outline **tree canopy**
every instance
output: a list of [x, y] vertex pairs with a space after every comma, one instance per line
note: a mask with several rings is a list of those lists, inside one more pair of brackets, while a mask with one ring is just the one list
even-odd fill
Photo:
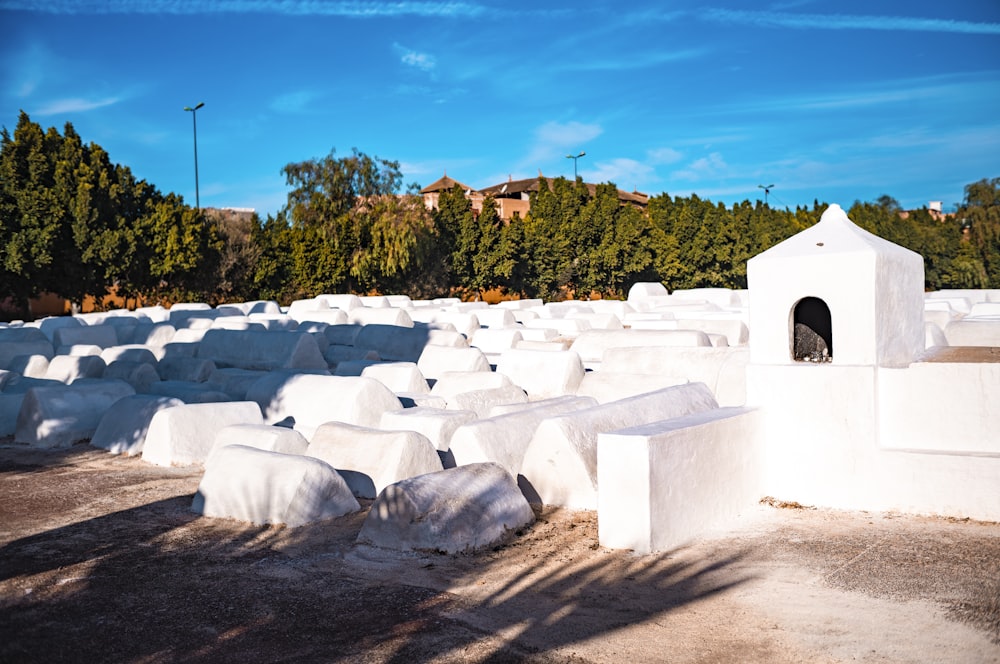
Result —
[[[780, 210], [758, 201], [726, 205], [691, 196], [653, 195], [645, 209], [621, 202], [614, 183], [590, 185], [561, 178], [539, 180], [527, 215], [501, 219], [498, 202], [488, 196], [476, 210], [460, 186], [440, 193], [436, 209], [428, 210], [412, 184], [404, 194], [399, 163], [353, 151], [285, 165], [281, 170], [290, 189], [286, 206], [274, 217], [230, 218], [191, 208], [175, 193], [164, 194], [117, 163], [98, 144], [86, 144], [71, 125], [44, 130], [22, 111], [13, 132], [0, 131], [0, 301], [25, 314], [28, 299], [49, 291], [76, 303], [114, 288], [119, 295], [148, 302], [195, 299], [212, 303], [272, 298], [284, 303], [326, 292], [405, 293], [417, 298], [457, 295], [474, 299], [489, 291], [550, 299], [624, 296], [636, 281], [660, 281], [669, 288], [746, 287], [746, 260], [818, 221], [826, 205]], [[926, 209], [905, 212], [891, 195], [854, 204], [847, 213], [856, 224], [924, 256], [927, 289], [1000, 287], [1000, 177], [969, 184], [957, 215], [942, 217]]]

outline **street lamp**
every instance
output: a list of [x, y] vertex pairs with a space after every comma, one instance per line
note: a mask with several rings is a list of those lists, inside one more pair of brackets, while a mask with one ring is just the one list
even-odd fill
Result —
[[197, 138], [196, 115], [197, 110], [201, 108], [205, 105], [204, 102], [199, 102], [195, 107], [184, 107], [184, 111], [188, 111], [192, 112], [193, 124], [194, 146], [194, 160], [195, 170], [196, 192], [196, 204], [199, 214], [200, 212], [200, 203], [198, 179]]
[[768, 195], [770, 191], [775, 185], [774, 184], [770, 184], [768, 185], [758, 185], [758, 188], [760, 188], [764, 190], [765, 194], [765, 204], [767, 204], [768, 199]]
[[587, 154], [583, 150], [577, 155], [566, 155], [566, 158], [573, 159], [574, 163], [574, 183], [577, 179], [577, 160]]

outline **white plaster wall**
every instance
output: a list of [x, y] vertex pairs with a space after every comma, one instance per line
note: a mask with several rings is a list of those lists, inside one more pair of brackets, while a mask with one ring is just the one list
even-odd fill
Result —
[[760, 481], [760, 412], [741, 408], [725, 408], [598, 436], [598, 519], [600, 544], [605, 547], [632, 549], [638, 554], [672, 549], [709, 530], [730, 525], [741, 515], [754, 508], [762, 495]]
[[[879, 445], [885, 449], [895, 449], [1000, 455], [1000, 363], [916, 363], [905, 369], [881, 369], [878, 374], [879, 416]], [[1000, 494], [1000, 476], [996, 490]]]

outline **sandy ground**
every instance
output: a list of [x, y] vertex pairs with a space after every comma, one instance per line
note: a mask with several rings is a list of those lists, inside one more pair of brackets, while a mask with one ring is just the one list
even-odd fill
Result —
[[1000, 662], [1000, 524], [897, 515], [761, 506], [738, 530], [699, 540], [684, 548], [648, 557], [598, 547], [595, 513], [547, 510], [508, 547], [471, 556], [396, 553], [353, 544], [365, 513], [296, 529], [252, 526], [224, 520], [200, 518], [188, 511], [201, 474], [192, 469], [163, 469], [82, 446], [48, 453], [0, 442], [0, 662], [630, 662]]

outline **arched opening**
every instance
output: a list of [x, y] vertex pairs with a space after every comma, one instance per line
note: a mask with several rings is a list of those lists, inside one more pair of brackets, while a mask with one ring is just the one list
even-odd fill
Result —
[[833, 357], [832, 327], [831, 314], [828, 306], [822, 299], [814, 297], [805, 297], [798, 302], [793, 309], [791, 354], [794, 361], [823, 362], [831, 362]]

